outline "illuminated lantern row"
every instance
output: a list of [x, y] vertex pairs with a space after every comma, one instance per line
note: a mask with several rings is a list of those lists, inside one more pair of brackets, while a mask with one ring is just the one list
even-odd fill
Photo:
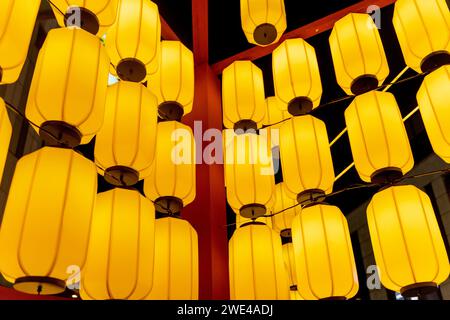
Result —
[[70, 149], [46, 147], [25, 156], [18, 161], [13, 178], [0, 231], [0, 270], [5, 279], [13, 284], [16, 290], [32, 294], [56, 294], [64, 291], [67, 278], [71, 275], [67, 271], [70, 266], [83, 267], [86, 259], [90, 229], [97, 189], [97, 170], [93, 163]]
[[288, 39], [281, 44], [272, 54], [272, 63], [275, 91], [276, 95], [283, 103], [283, 108], [285, 105], [289, 113], [296, 116], [308, 113], [320, 103], [322, 92], [322, 86], [316, 54], [314, 48], [302, 39]]
[[256, 44], [262, 46], [266, 46], [278, 41], [286, 29], [287, 25], [285, 8], [284, 4], [284, 0], [269, 0], [265, 1], [255, 0], [241, 0], [240, 2], [241, 20], [242, 28], [249, 43]]
[[395, 98], [393, 94], [385, 92], [372, 91], [356, 97], [345, 112], [345, 117], [351, 148], [356, 169], [359, 175], [363, 181], [376, 183], [391, 182], [401, 177], [413, 168], [414, 161], [406, 130]]
[[418, 72], [429, 72], [443, 65], [450, 64], [450, 13], [448, 7], [448, 3], [444, 0], [398, 0], [395, 4], [393, 23], [403, 54], [406, 64], [411, 68]]
[[30, 41], [33, 31], [40, 4], [40, 0], [2, 0], [0, 4], [0, 84], [8, 84], [17, 81], [21, 72], [27, 56]]
[[406, 297], [419, 295], [428, 291], [435, 290], [437, 286], [446, 280], [449, 274], [449, 260], [430, 199], [426, 194], [414, 186], [408, 185], [404, 186], [394, 186], [383, 190], [374, 195], [367, 209], [367, 219], [376, 262], [378, 268], [381, 281], [384, 287], [400, 293]]
[[0, 97], [0, 182], [3, 175], [4, 168], [8, 153], [9, 146], [12, 134], [12, 126], [8, 116], [7, 110], [4, 101]]

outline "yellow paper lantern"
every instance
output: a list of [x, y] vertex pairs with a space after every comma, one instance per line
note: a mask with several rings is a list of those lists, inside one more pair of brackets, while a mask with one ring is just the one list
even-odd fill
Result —
[[276, 95], [283, 103], [291, 115], [301, 115], [309, 112], [320, 104], [322, 92], [322, 87], [318, 63], [314, 48], [302, 39], [287, 39], [272, 53], [272, 65], [275, 91]]
[[249, 43], [256, 44], [262, 46], [266, 46], [278, 41], [286, 29], [287, 27], [286, 15], [284, 1], [274, 0], [263, 1], [257, 0], [241, 0], [240, 5], [242, 28]]
[[265, 224], [260, 222], [253, 222], [236, 229], [229, 243], [229, 263], [230, 297], [233, 300], [290, 300], [288, 279], [283, 260], [282, 246], [280, 237]]
[[88, 300], [143, 300], [153, 287], [153, 273], [155, 254], [155, 210], [152, 203], [135, 190], [117, 188], [112, 190], [98, 194], [92, 222], [87, 259], [81, 274], [81, 298]]
[[26, 59], [31, 38], [40, 4], [40, 0], [2, 0], [0, 3], [0, 84], [5, 84], [12, 83], [18, 80], [20, 74]]
[[277, 97], [268, 97], [266, 100], [266, 111], [264, 119], [262, 123], [265, 126], [269, 126], [276, 125], [283, 121], [292, 117], [289, 113], [286, 108], [283, 110], [284, 106], [284, 103], [280, 101]]
[[385, 92], [372, 91], [356, 97], [345, 112], [345, 117], [351, 148], [356, 169], [359, 175], [363, 181], [379, 183], [393, 181], [401, 177], [413, 168], [414, 161], [406, 130], [395, 98], [393, 94]]
[[96, 137], [95, 150], [95, 161], [102, 168], [99, 172], [105, 176], [105, 180], [114, 185], [121, 186], [133, 185], [148, 175], [154, 158], [155, 152], [157, 125], [157, 99], [143, 84], [124, 81], [120, 81], [108, 88], [105, 111], [105, 116], [103, 125]]
[[395, 4], [393, 23], [403, 54], [406, 64], [411, 68], [418, 72], [428, 72], [446, 64], [450, 64], [450, 14], [448, 6], [445, 0], [398, 0]]
[[245, 131], [249, 129], [256, 129], [261, 127], [265, 116], [266, 110], [265, 96], [263, 75], [261, 69], [259, 68], [250, 61], [236, 61], [225, 69], [222, 76], [222, 100], [224, 124], [227, 128], [242, 129]]
[[113, 74], [117, 74], [121, 79], [134, 82], [144, 82], [147, 76], [153, 74], [158, 70], [160, 61], [160, 52], [161, 26], [158, 8], [156, 4], [149, 0], [120, 0], [116, 23], [109, 30], [106, 37], [106, 46], [112, 63], [115, 67], [112, 71]]
[[156, 210], [163, 213], [178, 213], [182, 207], [187, 205], [195, 199], [196, 193], [196, 146], [191, 128], [176, 121], [167, 121], [158, 123], [157, 128], [157, 134], [155, 158], [150, 171], [150, 175], [144, 180], [144, 191], [146, 196], [151, 200], [155, 202]]
[[335, 72], [338, 84], [348, 95], [358, 95], [373, 90], [383, 83], [389, 74], [389, 67], [379, 33], [377, 27], [369, 14], [361, 14], [351, 13], [336, 22], [329, 39]]
[[358, 291], [358, 280], [347, 221], [341, 211], [337, 207], [324, 204], [317, 204], [303, 209], [301, 213], [294, 218], [292, 226], [293, 245], [299, 294], [306, 300], [330, 299], [348, 299], [354, 296]]
[[285, 184], [286, 183], [282, 182], [275, 185], [275, 199], [273, 209], [274, 216], [272, 216], [272, 220], [273, 224], [272, 228], [283, 235], [283, 231], [290, 231], [292, 225], [292, 221], [296, 214], [300, 214], [301, 210], [301, 206], [297, 202], [296, 200], [289, 197], [285, 189]]
[[408, 185], [404, 186], [394, 186], [383, 190], [374, 195], [367, 209], [367, 218], [372, 244], [381, 282], [388, 289], [399, 292], [404, 296], [415, 296], [422, 290], [434, 288], [446, 280], [449, 274], [449, 260], [430, 199], [426, 194], [414, 186]]
[[296, 271], [295, 262], [294, 250], [292, 242], [292, 238], [287, 238], [289, 239], [284, 238], [282, 247], [283, 253], [283, 258], [286, 270], [288, 275], [290, 292], [290, 300], [305, 300], [301, 296], [298, 290]]
[[159, 114], [162, 119], [173, 120], [179, 121], [183, 115], [189, 114], [192, 110], [194, 97], [194, 62], [193, 53], [179, 41], [161, 41], [161, 64], [157, 73], [148, 77], [149, 88], [157, 96], [159, 104]]
[[0, 98], [0, 182], [1, 182], [3, 175], [4, 166], [7, 158], [9, 146], [12, 134], [12, 126], [8, 116], [7, 110], [4, 102], [2, 98]]
[[445, 162], [450, 163], [450, 128], [448, 125], [448, 119], [450, 119], [450, 109], [448, 106], [450, 99], [450, 66], [441, 67], [441, 68], [426, 76], [417, 94], [417, 99], [424, 124], [434, 152], [442, 158]]
[[40, 127], [40, 133], [49, 145], [59, 145], [56, 140], [46, 133], [50, 132], [67, 146], [74, 147], [80, 143], [88, 143], [100, 128], [103, 122], [105, 101], [107, 88], [109, 61], [106, 51], [98, 38], [81, 29], [74, 29], [63, 28], [50, 30], [39, 54], [31, 85], [26, 108], [26, 117]]
[[156, 219], [155, 230], [155, 261], [153, 277], [153, 287], [146, 300], [197, 300], [199, 292], [198, 251], [198, 238], [197, 233], [193, 227], [186, 221], [178, 218], [168, 217]]
[[289, 197], [296, 199], [300, 203], [304, 203], [311, 200], [316, 200], [326, 194], [331, 193], [334, 181], [334, 172], [326, 127], [324, 122], [308, 115], [293, 118], [287, 121], [281, 126], [280, 133], [280, 153], [285, 189]]
[[65, 281], [69, 278], [68, 268], [72, 266], [82, 268], [85, 262], [97, 187], [97, 172], [94, 164], [71, 149], [44, 147], [20, 159], [17, 164], [13, 178], [0, 231], [0, 271], [7, 280], [13, 283], [16, 290], [32, 294], [56, 294], [65, 290]]
[[78, 26], [95, 35], [103, 36], [108, 29], [115, 22], [119, 0], [51, 0], [54, 5], [50, 5], [60, 27], [69, 26]]
[[225, 161], [224, 168], [225, 174], [227, 199], [230, 206], [239, 210], [240, 214], [246, 218], [256, 218], [265, 214], [273, 206], [275, 184], [271, 152], [268, 148], [268, 143], [265, 137], [250, 133], [240, 134], [236, 134], [231, 130], [224, 130], [224, 139]]

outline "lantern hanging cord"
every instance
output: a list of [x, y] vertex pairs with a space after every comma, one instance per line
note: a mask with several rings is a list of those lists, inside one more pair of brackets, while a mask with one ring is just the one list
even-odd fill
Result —
[[62, 10], [55, 5], [51, 0], [47, 0], [48, 3], [58, 11], [64, 16], [65, 14]]

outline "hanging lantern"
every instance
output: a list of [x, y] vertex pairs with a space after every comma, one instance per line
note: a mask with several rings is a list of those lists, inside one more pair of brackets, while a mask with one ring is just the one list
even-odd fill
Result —
[[106, 37], [106, 46], [112, 63], [115, 67], [112, 73], [117, 75], [123, 80], [135, 82], [144, 82], [148, 75], [154, 74], [159, 69], [160, 51], [161, 27], [158, 6], [149, 0], [120, 0], [116, 22], [109, 30]]
[[12, 134], [12, 126], [10, 121], [8, 115], [4, 102], [2, 98], [0, 98], [0, 181], [2, 180], [4, 167], [7, 158], [9, 146]]
[[175, 120], [180, 121], [182, 117], [192, 111], [194, 96], [194, 60], [192, 52], [179, 41], [161, 41], [161, 64], [157, 73], [148, 77], [149, 86], [152, 92], [157, 96], [159, 104], [159, 117], [166, 120]]
[[60, 27], [77, 26], [95, 35], [103, 36], [107, 30], [115, 22], [119, 0], [52, 0], [51, 7], [58, 23]]
[[155, 261], [153, 277], [153, 287], [146, 300], [198, 300], [199, 288], [198, 253], [198, 240], [197, 233], [193, 227], [186, 221], [179, 218], [165, 217], [156, 220], [155, 229]]
[[12, 282], [16, 290], [32, 294], [56, 294], [65, 291], [65, 282], [69, 276], [66, 269], [71, 266], [84, 267], [97, 186], [97, 174], [95, 164], [70, 149], [44, 147], [20, 159], [17, 164], [8, 197], [0, 232], [0, 271], [7, 281]]
[[124, 81], [120, 81], [108, 88], [105, 111], [104, 124], [96, 136], [95, 153], [95, 162], [103, 169], [100, 173], [105, 176], [105, 180], [115, 186], [131, 186], [148, 175], [154, 158], [157, 126], [157, 100], [143, 84]]
[[166, 121], [158, 123], [157, 128], [157, 133], [155, 157], [154, 161], [150, 170], [150, 175], [144, 180], [144, 191], [146, 196], [155, 203], [156, 211], [163, 213], [175, 214], [180, 212], [182, 208], [190, 203], [195, 199], [196, 193], [196, 150], [194, 138], [191, 128], [176, 121]]
[[225, 130], [224, 135], [225, 165], [224, 163], [225, 178], [227, 183], [226, 187], [227, 199], [230, 206], [238, 209], [240, 214], [245, 218], [256, 218], [265, 215], [267, 211], [273, 205], [275, 184], [271, 152], [268, 148], [268, 143], [265, 137], [249, 133], [241, 134], [237, 134], [230, 130]]
[[367, 218], [372, 244], [381, 282], [386, 288], [401, 293], [404, 297], [416, 296], [437, 289], [437, 286], [446, 280], [449, 274], [449, 261], [433, 208], [429, 197], [415, 186], [407, 185], [405, 186], [394, 186], [383, 190], [374, 195], [367, 209]]
[[256, 218], [257, 219], [246, 218], [242, 217], [239, 213], [239, 209], [232, 208], [232, 209], [236, 215], [236, 228], [240, 227], [246, 224], [254, 221], [259, 222], [261, 222], [272, 228], [272, 221], [270, 217], [264, 217], [264, 216]]
[[283, 103], [276, 97], [268, 97], [266, 100], [266, 111], [264, 119], [262, 123], [265, 127], [266, 126], [276, 125], [285, 120], [290, 118], [291, 116], [287, 110], [282, 110], [284, 103]]
[[256, 129], [261, 127], [266, 111], [264, 83], [262, 71], [250, 61], [236, 61], [225, 69], [222, 76], [222, 96], [224, 125], [228, 128], [240, 129], [245, 131], [249, 129]]
[[233, 300], [287, 300], [290, 298], [287, 274], [284, 266], [282, 248], [280, 237], [266, 225], [260, 222], [253, 222], [238, 228], [234, 233], [229, 243], [230, 298]]
[[353, 297], [358, 291], [358, 280], [347, 221], [341, 211], [337, 207], [324, 204], [317, 204], [303, 209], [301, 213], [294, 218], [292, 225], [292, 236], [299, 293], [304, 298], [308, 300], [330, 299], [337, 300], [344, 300]]
[[282, 242], [284, 242], [282, 246], [283, 256], [284, 265], [288, 275], [290, 294], [290, 300], [303, 300], [303, 299], [298, 291], [297, 279], [296, 272], [295, 261], [294, 250], [292, 242], [292, 238], [286, 239], [285, 237]]
[[290, 237], [292, 221], [296, 214], [300, 214], [301, 210], [301, 206], [297, 202], [297, 201], [287, 196], [284, 184], [286, 183], [282, 182], [275, 185], [275, 200], [273, 208], [273, 214], [276, 214], [272, 218], [273, 225], [272, 228], [283, 236]]
[[98, 194], [93, 218], [86, 264], [82, 271], [81, 281], [81, 298], [88, 300], [141, 300], [145, 298], [152, 288], [153, 282], [153, 273], [155, 254], [155, 212], [153, 204], [136, 190], [116, 188], [112, 190]]
[[[80, 29], [71, 29], [64, 28], [50, 30], [39, 54], [31, 85], [26, 108], [26, 117], [40, 127], [39, 134], [50, 145], [63, 145], [74, 147], [81, 143], [88, 143], [100, 128], [103, 122], [105, 100], [107, 88], [109, 61], [106, 51], [98, 38]], [[56, 136], [60, 142], [55, 141]]]
[[261, 46], [266, 46], [276, 42], [280, 39], [287, 27], [286, 15], [284, 1], [274, 0], [263, 1], [257, 0], [241, 0], [240, 5], [242, 28], [249, 43], [255, 44]]
[[315, 49], [302, 39], [288, 39], [281, 44], [272, 54], [272, 63], [274, 84], [276, 95], [283, 103], [283, 106], [286, 106], [289, 113], [295, 116], [306, 114], [319, 105], [322, 93], [322, 87], [320, 75]]
[[345, 117], [351, 148], [356, 169], [362, 180], [366, 182], [380, 183], [391, 182], [401, 177], [413, 168], [414, 161], [407, 134], [396, 100], [393, 94], [385, 92], [373, 91], [356, 97], [345, 112]]
[[40, 4], [40, 0], [2, 0], [0, 3], [0, 84], [7, 84], [12, 83], [18, 80], [20, 74], [26, 59], [30, 42]]
[[285, 189], [289, 197], [296, 199], [300, 203], [305, 204], [310, 201], [317, 201], [323, 198], [324, 194], [329, 194], [332, 190], [334, 179], [334, 172], [326, 127], [324, 122], [308, 115], [288, 119], [281, 127], [280, 132], [280, 154], [284, 180], [285, 185]]
[[450, 100], [450, 66], [446, 66], [441, 68], [426, 76], [417, 95], [417, 100], [419, 105], [422, 118], [429, 138], [434, 151], [438, 155], [446, 162], [450, 164], [450, 128], [448, 125], [448, 119], [450, 119], [450, 109], [447, 107]]
[[382, 84], [389, 74], [389, 67], [379, 33], [377, 27], [369, 14], [361, 14], [351, 13], [336, 22], [329, 39], [335, 72], [338, 84], [348, 95], [358, 95], [375, 89]]
[[439, 67], [450, 63], [450, 14], [448, 6], [445, 0], [398, 0], [395, 4], [393, 23], [403, 54], [406, 64], [411, 68], [418, 72], [429, 72]]

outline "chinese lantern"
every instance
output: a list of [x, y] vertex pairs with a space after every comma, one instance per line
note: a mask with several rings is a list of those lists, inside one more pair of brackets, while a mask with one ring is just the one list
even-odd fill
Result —
[[336, 22], [329, 39], [335, 72], [338, 84], [348, 95], [358, 95], [376, 89], [386, 78], [389, 74], [389, 68], [382, 43], [376, 25], [369, 14], [361, 14], [351, 13]]
[[85, 262], [97, 187], [97, 172], [94, 164], [71, 149], [44, 147], [20, 159], [17, 164], [13, 178], [0, 231], [0, 271], [7, 280], [13, 283], [16, 290], [32, 294], [56, 294], [65, 291], [65, 282], [70, 275], [67, 271], [70, 266], [83, 267]]
[[183, 115], [189, 114], [192, 110], [194, 97], [194, 61], [192, 52], [179, 41], [161, 41], [161, 64], [157, 73], [148, 77], [149, 87], [153, 93], [157, 96], [159, 104], [159, 114], [162, 119], [179, 121]]
[[242, 28], [249, 43], [255, 44], [261, 46], [266, 46], [278, 41], [286, 29], [287, 27], [286, 14], [284, 5], [284, 1], [274, 0], [263, 1], [257, 0], [241, 0], [240, 5]]
[[176, 121], [166, 121], [158, 123], [157, 130], [156, 148], [154, 161], [150, 170], [150, 175], [144, 180], [144, 191], [146, 196], [151, 200], [155, 202], [156, 211], [164, 213], [178, 213], [185, 206], [193, 201], [196, 195], [196, 150], [194, 138], [191, 128]]
[[120, 0], [116, 23], [109, 30], [106, 37], [106, 45], [112, 64], [116, 67], [111, 71], [116, 74], [123, 80], [135, 82], [144, 82], [148, 75], [154, 74], [159, 69], [160, 51], [161, 27], [158, 6], [149, 0]]
[[275, 214], [272, 218], [273, 225], [272, 228], [283, 236], [283, 232], [288, 232], [290, 237], [290, 230], [292, 225], [292, 221], [296, 214], [300, 214], [301, 210], [301, 206], [297, 202], [297, 201], [289, 197], [286, 193], [284, 182], [282, 182], [275, 185], [275, 199], [273, 209], [273, 214]]
[[40, 0], [2, 0], [0, 4], [0, 84], [7, 84], [12, 83], [18, 80], [20, 74], [26, 59], [31, 38], [40, 4]]
[[272, 63], [274, 84], [276, 95], [291, 114], [296, 116], [306, 114], [319, 105], [322, 93], [322, 87], [318, 64], [315, 49], [302, 39], [287, 39], [272, 53]]
[[306, 300], [333, 299], [348, 299], [354, 296], [358, 291], [358, 280], [347, 221], [341, 211], [337, 207], [324, 204], [318, 204], [302, 209], [301, 213], [294, 218], [292, 225], [292, 235], [299, 294]]
[[284, 180], [285, 189], [289, 197], [296, 198], [298, 202], [304, 204], [309, 201], [315, 201], [332, 191], [334, 180], [334, 172], [326, 127], [324, 122], [308, 115], [293, 118], [288, 120], [281, 126], [280, 133], [280, 154]]
[[290, 118], [291, 116], [287, 110], [282, 110], [284, 103], [283, 103], [276, 97], [268, 97], [266, 100], [266, 111], [264, 119], [262, 123], [265, 127], [266, 126], [276, 125], [285, 120]]
[[228, 128], [241, 129], [245, 131], [249, 129], [256, 129], [261, 127], [266, 111], [264, 84], [262, 71], [250, 61], [236, 61], [225, 69], [222, 76], [222, 96], [224, 125]]
[[273, 204], [275, 188], [273, 166], [271, 152], [268, 148], [268, 143], [265, 137], [250, 133], [240, 134], [236, 134], [231, 130], [224, 131], [225, 143], [224, 148], [225, 152], [225, 163], [224, 167], [225, 173], [227, 199], [230, 206], [239, 210], [240, 214], [245, 218], [256, 218], [264, 215]]
[[440, 284], [446, 280], [449, 274], [449, 262], [443, 240], [430, 199], [426, 194], [414, 186], [410, 185], [388, 187], [374, 195], [367, 209], [367, 219], [376, 263], [380, 273], [380, 279], [384, 287], [400, 293], [406, 297], [419, 295], [424, 292], [435, 289]]
[[50, 5], [60, 27], [69, 26], [78, 26], [94, 35], [103, 36], [107, 29], [112, 26], [116, 19], [116, 17], [119, 0], [52, 0], [53, 4]]
[[406, 64], [411, 68], [418, 72], [429, 72], [443, 65], [450, 64], [450, 14], [446, 0], [398, 0], [395, 4], [393, 19], [393, 23]]
[[296, 274], [295, 259], [293, 246], [291, 237], [287, 241], [284, 237], [282, 247], [284, 264], [288, 275], [290, 294], [290, 300], [303, 300], [298, 291], [297, 278]]
[[235, 231], [229, 243], [229, 260], [230, 298], [233, 300], [287, 300], [290, 298], [288, 280], [283, 260], [282, 246], [280, 237], [266, 225], [260, 222], [254, 222], [242, 226]]
[[153, 276], [153, 287], [150, 293], [146, 298], [148, 300], [197, 300], [199, 292], [198, 250], [198, 240], [197, 233], [190, 223], [179, 218], [169, 217], [156, 219], [155, 228], [155, 260]]
[[345, 112], [345, 117], [351, 148], [356, 169], [362, 180], [368, 182], [380, 183], [393, 181], [401, 177], [413, 168], [414, 161], [408, 138], [400, 112], [397, 103], [393, 94], [385, 92], [373, 91], [356, 97]]
[[450, 66], [441, 67], [441, 68], [426, 76], [417, 94], [417, 99], [424, 124], [434, 152], [442, 158], [445, 162], [450, 163], [450, 128], [448, 125], [448, 119], [450, 119], [450, 111], [448, 107], [448, 102], [450, 98]]
[[[61, 28], [50, 30], [39, 54], [31, 85], [26, 108], [26, 117], [40, 127], [40, 134], [48, 144], [53, 145], [63, 144], [70, 147], [74, 147], [81, 143], [88, 143], [100, 128], [103, 122], [105, 101], [107, 88], [109, 61], [106, 51], [98, 38], [80, 29]], [[55, 141], [56, 136], [60, 142]]]
[[10, 121], [8, 115], [4, 102], [2, 98], [0, 98], [0, 181], [2, 180], [4, 167], [7, 158], [9, 146], [12, 134], [12, 126]]
[[141, 300], [145, 298], [152, 288], [155, 253], [155, 210], [153, 204], [136, 190], [116, 188], [112, 190], [98, 194], [92, 222], [87, 259], [85, 266], [82, 271], [81, 284], [81, 298], [89, 300], [110, 300], [114, 299], [127, 300]]
[[96, 137], [95, 152], [96, 163], [103, 169], [101, 173], [109, 183], [118, 186], [126, 186], [133, 185], [148, 175], [154, 158], [157, 126], [157, 99], [143, 84], [124, 81], [120, 81], [108, 88], [105, 111], [105, 116], [103, 125]]

